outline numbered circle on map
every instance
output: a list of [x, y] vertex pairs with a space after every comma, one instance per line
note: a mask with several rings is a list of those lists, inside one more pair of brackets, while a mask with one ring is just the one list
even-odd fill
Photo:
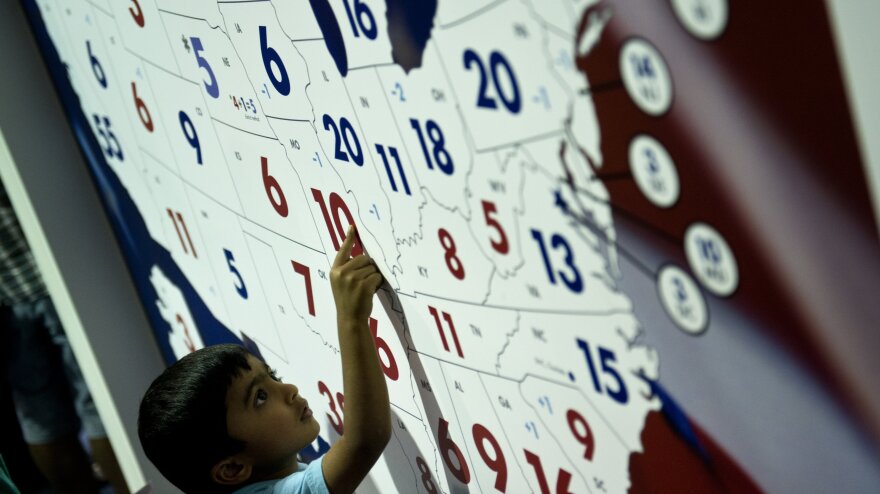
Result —
[[629, 158], [630, 168], [638, 187], [645, 197], [653, 204], [661, 208], [668, 208], [675, 204], [679, 198], [680, 190], [679, 178], [674, 162], [663, 145], [657, 140], [649, 135], [641, 134], [633, 138], [629, 147]]
[[713, 40], [720, 36], [726, 28], [728, 20], [728, 0], [672, 0], [672, 5], [676, 15], [687, 31], [695, 37], [704, 40]]
[[624, 85], [631, 99], [644, 112], [653, 116], [659, 116], [667, 112], [672, 104], [673, 96], [673, 89], [672, 80], [665, 61], [659, 52], [649, 43], [642, 39], [634, 38], [626, 41], [620, 53], [619, 64]]
[[739, 276], [737, 263], [734, 255], [727, 242], [719, 232], [709, 225], [702, 223], [695, 223], [688, 228], [685, 234], [685, 252], [692, 271], [702, 284], [713, 294], [724, 297], [732, 295], [738, 286]]
[[661, 269], [658, 277], [657, 286], [662, 305], [675, 324], [685, 332], [692, 335], [697, 335], [706, 331], [709, 319], [707, 305], [701, 290], [693, 278], [682, 269], [673, 265], [668, 265]]

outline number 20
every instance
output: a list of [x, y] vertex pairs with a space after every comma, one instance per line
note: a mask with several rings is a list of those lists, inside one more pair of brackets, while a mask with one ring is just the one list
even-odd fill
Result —
[[[489, 67], [491, 71], [491, 78], [497, 95], [507, 110], [513, 114], [520, 113], [522, 106], [522, 101], [519, 86], [511, 65], [502, 53], [493, 50], [489, 58]], [[464, 51], [463, 60], [465, 69], [470, 70], [475, 64], [480, 74], [480, 84], [478, 92], [477, 107], [495, 110], [498, 106], [496, 100], [488, 94], [488, 83], [486, 67], [477, 53], [472, 48]], [[512, 94], [506, 94], [502, 88], [499, 77], [499, 69], [506, 74]]]

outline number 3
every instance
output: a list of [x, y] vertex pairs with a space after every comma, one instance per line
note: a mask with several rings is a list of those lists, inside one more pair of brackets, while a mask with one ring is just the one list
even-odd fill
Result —
[[102, 137], [107, 144], [106, 148], [104, 150], [109, 157], [114, 157], [121, 161], [124, 160], [122, 149], [115, 135], [111, 129], [111, 122], [107, 116], [101, 117], [94, 113], [93, 117], [98, 135]]
[[343, 435], [343, 420], [339, 413], [336, 406], [337, 401], [341, 410], [343, 406], [343, 395], [340, 393], [336, 393], [336, 402], [334, 402], [334, 397], [327, 385], [322, 381], [318, 381], [318, 389], [320, 393], [328, 398], [328, 404], [333, 415], [327, 414], [328, 418], [329, 418], [334, 429], [340, 436]]
[[[135, 22], [142, 28], [144, 27], [145, 21], [142, 9], [137, 0], [131, 0], [135, 7], [129, 7], [129, 11], [131, 14]], [[136, 7], [136, 11], [133, 9]]]

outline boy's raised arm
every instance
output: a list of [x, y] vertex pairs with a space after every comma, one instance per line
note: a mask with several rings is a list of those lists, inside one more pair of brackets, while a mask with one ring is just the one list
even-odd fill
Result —
[[373, 296], [383, 280], [382, 275], [370, 257], [364, 254], [351, 259], [351, 250], [357, 235], [352, 225], [336, 257], [330, 273], [330, 279], [337, 310], [338, 330], [342, 362], [345, 409], [344, 435], [329, 450], [322, 462], [325, 481], [333, 494], [352, 493], [360, 483], [380, 456], [391, 436], [390, 404], [384, 375], [381, 369], [369, 325]]

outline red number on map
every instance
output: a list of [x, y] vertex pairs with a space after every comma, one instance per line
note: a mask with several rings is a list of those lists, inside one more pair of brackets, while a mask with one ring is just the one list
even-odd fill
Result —
[[[470, 472], [465, 459], [464, 455], [459, 447], [449, 436], [449, 423], [442, 418], [439, 419], [438, 440], [438, 445], [442, 456], [446, 465], [453, 475], [462, 483], [467, 484], [470, 482]], [[454, 455], [456, 460], [457, 466], [455, 466], [450, 458], [450, 452]]]
[[585, 447], [584, 458], [591, 462], [594, 455], [595, 445], [595, 440], [590, 427], [587, 421], [581, 414], [574, 410], [568, 410], [566, 415], [568, 424], [571, 431], [575, 438]]
[[[173, 212], [170, 208], [166, 208], [167, 213], [172, 221], [183, 248], [185, 254], [188, 254], [191, 249], [193, 257], [197, 258], [197, 254], [191, 238], [183, 218], [180, 212]], [[187, 243], [184, 240], [184, 235], [186, 238]], [[187, 244], [189, 245], [189, 249], [187, 248]]]
[[[326, 414], [329, 419], [334, 430], [341, 436], [344, 430], [343, 425], [343, 420], [339, 412], [343, 408], [342, 401], [342, 396], [340, 392], [336, 394], [336, 401], [334, 401], [334, 397], [328, 386], [322, 381], [318, 381], [318, 389], [321, 394], [327, 397], [330, 410], [332, 414]], [[340, 410], [337, 410], [337, 402], [338, 401]]]
[[[345, 237], [347, 230], [347, 226], [343, 226], [340, 216], [340, 212], [344, 215], [349, 225], [354, 224], [353, 216], [345, 203], [337, 193], [331, 193], [329, 197], [329, 208], [324, 198], [323, 194], [319, 189], [311, 189], [314, 200], [320, 205], [322, 215], [335, 250], [339, 250], [341, 244]], [[352, 258], [364, 253], [358, 238], [352, 248]], [[331, 222], [331, 210], [333, 218]]]
[[268, 165], [268, 161], [266, 157], [261, 157], [262, 178], [265, 191], [273, 207], [280, 216], [287, 217], [289, 212], [288, 205], [282, 189], [278, 181], [273, 176], [269, 174]]
[[153, 122], [149, 111], [144, 101], [138, 96], [137, 92], [136, 83], [132, 81], [131, 85], [137, 111], [140, 119], [148, 131], [149, 132], [153, 132], [154, 128]]
[[313, 294], [309, 267], [292, 260], [291, 261], [292, 265], [295, 272], [304, 278], [307, 299], [309, 314], [315, 316], [316, 314]]
[[[382, 338], [378, 336], [378, 322], [375, 318], [370, 318], [369, 323], [380, 364], [381, 365], [386, 376], [393, 381], [399, 380], [399, 370], [395, 359], [387, 342]], [[382, 354], [384, 354], [386, 358], [382, 359]], [[384, 363], [387, 359], [388, 364]]]
[[176, 321], [182, 326], [184, 334], [184, 342], [186, 346], [190, 353], [197, 351], [193, 342], [189, 333], [188, 328], [183, 318], [180, 314], [176, 314]]
[[[440, 314], [436, 308], [429, 306], [428, 308], [435, 321], [444, 348], [447, 352], [451, 352], [440, 318]], [[450, 314], [444, 311], [442, 314], [443, 319], [446, 321], [451, 333], [457, 354], [463, 358], [463, 352], [459, 342], [454, 324]]]
[[133, 18], [136, 23], [142, 28], [144, 27], [145, 21], [142, 9], [139, 4], [138, 0], [130, 0], [134, 5], [133, 7], [129, 7], [129, 11]]
[[[480, 455], [485, 464], [493, 471], [497, 473], [494, 485], [495, 489], [503, 493], [506, 489], [508, 474], [507, 464], [500, 445], [496, 439], [487, 428], [480, 424], [474, 424], [472, 428], [472, 432], [475, 444]], [[485, 442], [489, 443], [494, 451], [491, 457], [485, 448]]]
[[[534, 468], [540, 489], [542, 494], [551, 494], [546, 476], [540, 457], [527, 450], [524, 450], [527, 461]], [[556, 494], [571, 494], [569, 488], [572, 478], [572, 474], [564, 469], [560, 468], [556, 484]]]
[[429, 494], [439, 494], [439, 491], [434, 483], [432, 477], [431, 472], [427, 464], [423, 458], [417, 456], [416, 461], [418, 468], [421, 473], [421, 479], [424, 486], [426, 490]]
[[457, 248], [455, 242], [450, 233], [446, 230], [442, 228], [438, 230], [438, 238], [445, 251], [445, 258], [446, 264], [451, 273], [459, 280], [463, 280], [465, 277], [465, 271], [462, 263], [460, 259], [457, 255]]
[[491, 215], [497, 214], [497, 206], [492, 202], [483, 200], [482, 205], [487, 226], [494, 229], [498, 232], [498, 240], [490, 238], [490, 243], [494, 250], [503, 255], [508, 254], [510, 247], [508, 239], [505, 231], [498, 220]]

